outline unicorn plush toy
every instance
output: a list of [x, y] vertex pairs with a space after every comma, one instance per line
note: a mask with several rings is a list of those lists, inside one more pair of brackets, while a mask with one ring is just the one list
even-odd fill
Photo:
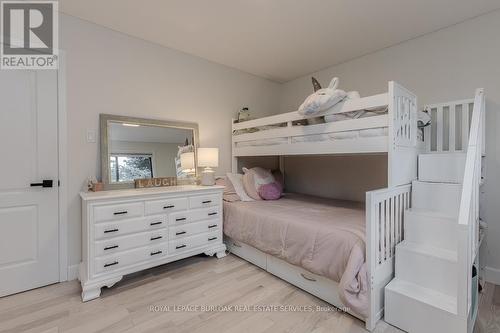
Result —
[[305, 116], [313, 115], [326, 110], [345, 99], [347, 94], [344, 90], [337, 89], [339, 81], [338, 77], [334, 77], [327, 88], [320, 89], [316, 90], [317, 85], [315, 85], [315, 92], [306, 98], [306, 99], [299, 108], [298, 113]]

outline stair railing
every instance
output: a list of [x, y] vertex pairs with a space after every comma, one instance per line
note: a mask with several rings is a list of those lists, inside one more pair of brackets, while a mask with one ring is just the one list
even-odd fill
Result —
[[484, 89], [477, 89], [475, 96], [467, 149], [466, 161], [458, 219], [459, 228], [458, 235], [458, 249], [457, 253], [458, 265], [458, 276], [459, 280], [457, 298], [457, 305], [458, 315], [465, 318], [469, 317], [469, 312], [471, 308], [472, 288], [472, 268], [478, 248], [479, 240], [479, 198], [481, 178], [481, 165], [484, 148], [484, 122], [485, 104]]

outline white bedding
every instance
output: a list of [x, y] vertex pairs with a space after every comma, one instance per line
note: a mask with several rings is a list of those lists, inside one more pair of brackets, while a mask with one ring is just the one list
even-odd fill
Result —
[[[362, 130], [348, 131], [332, 133], [328, 133], [311, 135], [292, 137], [292, 143], [311, 142], [318, 142], [351, 139], [371, 137], [386, 136], [388, 135], [388, 127], [382, 127], [380, 128], [366, 129]], [[286, 138], [275, 138], [271, 139], [267, 139], [246, 141], [236, 143], [236, 147], [270, 146], [274, 145], [287, 144], [289, 140]]]

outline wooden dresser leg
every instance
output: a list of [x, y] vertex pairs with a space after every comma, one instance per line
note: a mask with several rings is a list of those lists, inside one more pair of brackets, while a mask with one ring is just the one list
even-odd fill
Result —
[[226, 255], [226, 251], [225, 249], [220, 251], [219, 250], [216, 254], [216, 256], [219, 260], [220, 259], [226, 256], [227, 254]]
[[226, 256], [226, 245], [224, 244], [220, 244], [220, 245], [209, 250], [205, 252], [206, 255], [211, 256], [215, 255], [218, 259], [220, 259]]
[[101, 287], [95, 287], [91, 288], [85, 288], [83, 289], [81, 295], [83, 303], [100, 297], [101, 289]]
[[102, 287], [106, 287], [110, 288], [115, 284], [120, 281], [123, 277], [124, 276], [118, 276], [120, 277], [116, 277], [112, 278], [92, 284], [87, 283], [86, 285], [82, 283], [82, 294], [81, 294], [83, 303], [84, 302], [89, 301], [100, 297]]

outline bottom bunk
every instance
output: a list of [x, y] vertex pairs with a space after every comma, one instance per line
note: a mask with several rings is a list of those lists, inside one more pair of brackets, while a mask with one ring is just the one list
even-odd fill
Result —
[[280, 200], [224, 203], [224, 231], [227, 236], [250, 245], [264, 252], [282, 259], [289, 263], [303, 268], [310, 272], [326, 277], [339, 283], [339, 295], [343, 302], [359, 315], [364, 317], [367, 313], [368, 284], [365, 264], [365, 217], [364, 204], [356, 202], [335, 200], [297, 194], [287, 193]]
[[392, 279], [394, 270], [393, 264], [394, 246], [402, 240], [403, 211], [409, 206], [410, 185], [368, 192], [365, 210], [365, 203], [328, 199], [291, 193], [276, 201], [224, 202], [224, 232], [226, 239], [226, 244], [231, 252], [348, 313], [366, 322], [366, 327], [371, 330], [383, 314], [383, 288]]

